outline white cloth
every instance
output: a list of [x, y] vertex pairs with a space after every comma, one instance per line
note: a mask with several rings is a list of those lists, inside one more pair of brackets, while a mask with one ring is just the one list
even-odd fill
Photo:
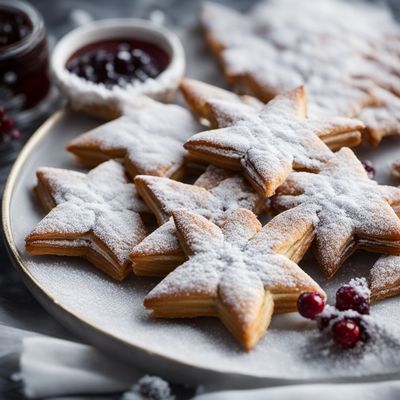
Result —
[[[131, 365], [120, 361], [114, 360], [93, 347], [73, 342], [36, 334], [18, 329], [0, 326], [0, 363], [11, 358], [19, 359], [20, 370], [18, 375], [22, 381], [25, 395], [30, 398], [37, 398], [58, 397], [70, 395], [97, 394], [105, 394], [127, 391], [144, 374]], [[226, 390], [218, 391], [218, 387], [206, 388], [192, 400], [294, 400], [307, 400], [318, 397], [327, 400], [360, 399], [367, 400], [400, 400], [400, 376], [398, 380], [348, 384], [312, 384], [272, 387], [259, 389], [245, 390]]]
[[395, 381], [387, 381], [371, 383], [345, 384], [316, 384], [298, 385], [248, 390], [212, 392], [207, 394], [196, 396], [194, 400], [296, 400], [308, 400], [312, 399], [335, 400], [350, 400], [354, 399], [367, 400], [400, 400], [400, 381]]
[[143, 375], [131, 365], [120, 361], [116, 361], [92, 347], [68, 341], [42, 336], [24, 338], [22, 342], [22, 352], [20, 360], [20, 376], [23, 382], [25, 395], [31, 398], [42, 398], [54, 396], [77, 394], [105, 394], [125, 391]]

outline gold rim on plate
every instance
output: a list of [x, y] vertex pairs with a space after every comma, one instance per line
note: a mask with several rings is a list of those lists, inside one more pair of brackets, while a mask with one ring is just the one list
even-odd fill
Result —
[[[46, 309], [69, 330], [73, 332], [85, 340], [89, 337], [88, 342], [113, 356], [154, 373], [161, 375], [173, 382], [199, 384], [210, 383], [231, 382], [234, 387], [258, 387], [267, 385], [325, 382], [361, 382], [373, 379], [398, 379], [398, 373], [374, 374], [366, 376], [349, 376], [330, 379], [295, 379], [233, 372], [214, 366], [210, 369], [204, 366], [171, 357], [162, 353], [149, 350], [139, 344], [125, 340], [105, 331], [75, 312], [70, 310], [50, 294], [31, 273], [20, 254], [13, 237], [11, 226], [10, 206], [19, 175], [26, 161], [40, 141], [48, 134], [50, 129], [67, 113], [65, 106], [53, 114], [31, 137], [24, 146], [17, 158], [7, 179], [2, 200], [2, 224], [6, 247], [13, 265], [18, 269], [26, 286]], [[82, 333], [86, 328], [86, 336]], [[79, 329], [75, 328], [79, 322]]]
[[[2, 225], [6, 247], [12, 263], [22, 275], [24, 283], [41, 304], [59, 321], [69, 330], [86, 340], [85, 336], [72, 326], [74, 322], [78, 322], [86, 328], [95, 346], [115, 357], [115, 350], [122, 349], [121, 354], [129, 347], [131, 351], [144, 353], [154, 359], [148, 364], [152, 366], [158, 362], [166, 361], [174, 364], [175, 368], [179, 368], [181, 377], [190, 375], [190, 380], [198, 381], [192, 377], [201, 374], [205, 379], [200, 379], [199, 384], [206, 381], [215, 382], [218, 377], [229, 375], [238, 378], [250, 379], [255, 378], [253, 375], [239, 374], [217, 369], [207, 369], [203, 366], [189, 363], [182, 360], [172, 358], [167, 355], [150, 351], [139, 344], [127, 341], [101, 329], [77, 313], [70, 310], [51, 295], [33, 275], [28, 268], [20, 254], [13, 237], [11, 223], [10, 206], [15, 189], [15, 185], [27, 159], [50, 130], [66, 113], [67, 109], [63, 107], [47, 119], [33, 134], [21, 150], [11, 169], [4, 188], [2, 202]], [[102, 345], [106, 339], [112, 339], [117, 348], [110, 349]], [[140, 367], [140, 362], [136, 364], [129, 355], [118, 357]], [[62, 318], [59, 314], [55, 316], [52, 310], [64, 312], [67, 318]], [[167, 372], [168, 367], [162, 369]], [[187, 374], [183, 373], [186, 368]], [[174, 370], [174, 374], [179, 373]]]

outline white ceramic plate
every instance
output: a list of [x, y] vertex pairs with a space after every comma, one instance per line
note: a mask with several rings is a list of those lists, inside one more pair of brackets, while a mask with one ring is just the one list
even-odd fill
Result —
[[[35, 170], [42, 165], [78, 169], [72, 158], [64, 149], [65, 144], [78, 134], [96, 126], [99, 122], [66, 109], [55, 114], [31, 139], [22, 152], [10, 175], [3, 199], [3, 225], [9, 250], [27, 285], [46, 308], [69, 329], [105, 351], [130, 361], [148, 372], [162, 375], [171, 380], [186, 383], [225, 382], [231, 386], [276, 384], [283, 382], [333, 380], [369, 380], [373, 377], [392, 376], [400, 371], [397, 342], [388, 346], [384, 339], [369, 345], [359, 355], [325, 351], [314, 325], [295, 314], [275, 316], [266, 335], [252, 352], [247, 353], [242, 350], [218, 321], [210, 318], [175, 321], [152, 321], [142, 305], [143, 297], [155, 284], [156, 280], [133, 277], [121, 284], [112, 281], [83, 260], [63, 257], [31, 256], [24, 251], [24, 237], [42, 217], [43, 213], [31, 192], [35, 182]], [[332, 281], [326, 282], [311, 258], [304, 259], [302, 266], [319, 282], [331, 297], [338, 286], [352, 277], [366, 275], [376, 257], [359, 253], [351, 258]], [[385, 139], [379, 150], [360, 149], [357, 153], [376, 162], [378, 171], [377, 178], [381, 183], [388, 180], [391, 161], [399, 156], [400, 138]], [[374, 306], [372, 311], [378, 320], [390, 327], [400, 318], [400, 299], [390, 299]]]

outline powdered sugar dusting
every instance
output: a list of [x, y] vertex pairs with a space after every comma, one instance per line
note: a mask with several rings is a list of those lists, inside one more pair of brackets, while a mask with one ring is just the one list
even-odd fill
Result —
[[323, 166], [319, 174], [312, 174], [304, 172], [294, 172], [278, 190], [278, 196], [274, 201], [284, 208], [288, 208], [303, 204], [313, 205], [317, 207], [319, 221], [316, 226], [316, 245], [318, 257], [328, 274], [334, 273], [343, 254], [347, 252], [349, 242], [354, 241], [355, 233], [360, 240], [364, 240], [372, 246], [377, 242], [395, 245], [400, 238], [400, 222], [390, 205], [400, 201], [400, 190], [394, 187], [378, 185], [376, 181], [369, 179], [362, 165], [350, 149], [343, 148]]
[[139, 198], [134, 185], [128, 182], [122, 165], [115, 161], [109, 161], [90, 171], [87, 175], [73, 171], [63, 170], [52, 168], [43, 168], [38, 171], [39, 179], [49, 186], [50, 194], [54, 200], [56, 205], [50, 212], [37, 226], [30, 235], [31, 238], [51, 240], [78, 238], [92, 232], [115, 256], [121, 264], [125, 263], [133, 246], [142, 240], [146, 234], [144, 225], [138, 213], [148, 210]]
[[[317, 330], [307, 337], [307, 343], [303, 349], [303, 358], [305, 362], [310, 363], [315, 366], [321, 365], [323, 359], [327, 362], [332, 370], [337, 370], [342, 368], [343, 363], [346, 363], [349, 372], [357, 376], [362, 376], [363, 372], [363, 368], [369, 368], [383, 356], [386, 363], [393, 365], [399, 365], [395, 355], [400, 348], [400, 332], [398, 328], [393, 325], [383, 321], [379, 318], [363, 314], [362, 318], [367, 325], [368, 333], [370, 337], [366, 343], [360, 342], [352, 349], [342, 350], [336, 346], [327, 331], [322, 333]], [[339, 318], [348, 317], [350, 318], [355, 317], [359, 318], [359, 315], [354, 315], [354, 311], [349, 310], [341, 313]]]
[[180, 244], [176, 234], [176, 230], [174, 222], [171, 217], [171, 219], [156, 229], [145, 238], [138, 244], [133, 248], [133, 255], [139, 255], [160, 254], [167, 255], [173, 253], [180, 250]]
[[369, 277], [370, 285], [372, 293], [376, 294], [381, 291], [389, 290], [394, 287], [397, 288], [400, 284], [400, 256], [383, 256], [379, 258], [370, 271]]
[[153, 232], [142, 242], [135, 247], [134, 253], [139, 254], [164, 252], [168, 254], [175, 251], [179, 251], [180, 247], [172, 220], [168, 220], [174, 211], [181, 209], [192, 211], [209, 219], [218, 225], [224, 222], [227, 216], [240, 207], [258, 212], [262, 199], [246, 182], [240, 175], [231, 173], [212, 166], [196, 181], [195, 185], [190, 185], [164, 178], [152, 177], [140, 177], [146, 184], [147, 188], [158, 201], [163, 220], [168, 221]]
[[[186, 211], [175, 212], [174, 217], [177, 227], [189, 249], [195, 253], [189, 260], [171, 273], [148, 294], [147, 299], [161, 299], [166, 296], [190, 295], [194, 293], [202, 293], [232, 309], [235, 316], [241, 324], [248, 324], [256, 319], [264, 298], [264, 291], [268, 290], [275, 294], [288, 293], [299, 293], [305, 290], [315, 290], [321, 292], [319, 286], [293, 262], [287, 258], [277, 253], [269, 246], [268, 225], [258, 235], [257, 230], [258, 222], [253, 214], [247, 210], [239, 209], [228, 218], [221, 230], [215, 225], [201, 217]], [[261, 233], [263, 241], [256, 238]], [[228, 228], [226, 232], [224, 227]]]
[[249, 178], [259, 190], [268, 196], [272, 195], [275, 189], [287, 176], [293, 168], [316, 170], [330, 157], [332, 151], [316, 136], [324, 131], [328, 133], [350, 123], [356, 128], [362, 128], [362, 123], [339, 118], [330, 121], [304, 118], [304, 110], [306, 103], [304, 88], [300, 87], [277, 97], [260, 110], [255, 109], [244, 104], [220, 100], [210, 100], [210, 105], [218, 120], [224, 128], [203, 132], [195, 135], [185, 143], [185, 147], [196, 156], [200, 153], [216, 155], [216, 164], [222, 157], [230, 162], [238, 160]]
[[[218, 4], [206, 3], [203, 9], [202, 22], [211, 39], [224, 49], [218, 54], [230, 79], [240, 91], [252, 94], [254, 85], [258, 88], [255, 93], [265, 100], [301, 84], [306, 84], [309, 93], [311, 115], [357, 115], [374, 129], [383, 134], [398, 132], [399, 113], [389, 113], [399, 106], [400, 80], [398, 76], [398, 44], [400, 29], [387, 9], [364, 2], [348, 2], [340, 0], [307, 1], [285, 0], [260, 1], [246, 16]], [[372, 93], [377, 89], [396, 94], [390, 103], [381, 103]], [[251, 82], [241, 78], [250, 74]], [[366, 112], [360, 111], [367, 106]]]
[[72, 152], [88, 149], [107, 156], [111, 158], [125, 156], [127, 161], [134, 166], [136, 171], [143, 174], [170, 176], [183, 167], [185, 152], [182, 145], [189, 137], [200, 130], [200, 126], [191, 115], [189, 111], [177, 105], [160, 103], [147, 99], [142, 107], [125, 109], [125, 114], [115, 120], [100, 126], [78, 137], [70, 143], [69, 148]]
[[364, 298], [369, 299], [370, 297], [371, 292], [368, 286], [367, 281], [365, 278], [354, 278], [352, 279], [351, 279], [348, 285], [355, 289], [356, 293], [361, 297]]

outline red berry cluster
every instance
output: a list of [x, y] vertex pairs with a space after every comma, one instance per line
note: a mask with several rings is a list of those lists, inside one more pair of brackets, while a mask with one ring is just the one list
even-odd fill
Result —
[[330, 328], [333, 340], [337, 345], [344, 349], [348, 349], [353, 347], [360, 341], [365, 342], [369, 340], [368, 325], [363, 315], [369, 314], [369, 306], [370, 302], [369, 295], [369, 291], [365, 279], [354, 279], [349, 283], [339, 288], [336, 294], [336, 302], [335, 306], [326, 305], [324, 300], [317, 292], [307, 292], [302, 294], [298, 299], [297, 305], [299, 313], [304, 317], [309, 319], [316, 320], [318, 327], [321, 331]]
[[14, 122], [11, 118], [6, 115], [4, 107], [0, 106], [0, 143], [6, 141], [8, 137], [9, 138], [16, 140], [20, 138], [20, 132], [16, 129], [14, 127]]

